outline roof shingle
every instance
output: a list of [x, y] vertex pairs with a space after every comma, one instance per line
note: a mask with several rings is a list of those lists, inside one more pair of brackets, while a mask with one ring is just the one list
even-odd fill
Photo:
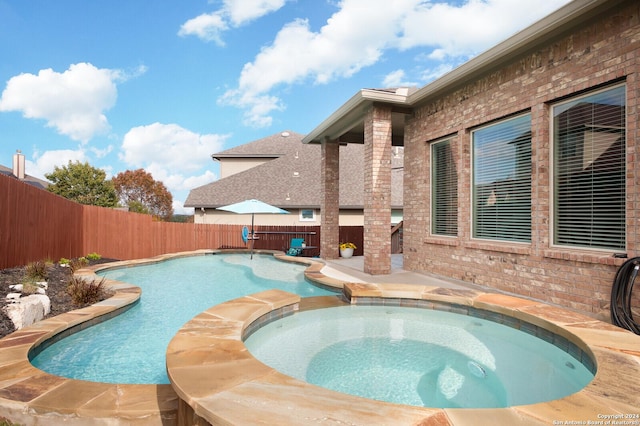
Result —
[[[274, 157], [274, 159], [245, 171], [224, 178], [191, 190], [185, 202], [185, 207], [197, 207], [214, 208], [253, 198], [283, 208], [319, 208], [321, 201], [321, 145], [301, 143], [304, 135], [287, 131], [288, 136], [283, 136], [283, 132], [212, 155], [213, 159], [234, 158]], [[350, 144], [340, 147], [340, 207], [344, 209], [362, 209], [364, 202], [364, 145]], [[402, 208], [402, 161], [394, 157], [392, 176], [392, 208]]]

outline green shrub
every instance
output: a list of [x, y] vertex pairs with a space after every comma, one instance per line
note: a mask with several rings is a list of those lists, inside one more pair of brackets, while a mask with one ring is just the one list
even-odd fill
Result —
[[70, 265], [71, 261], [69, 259], [62, 257], [60, 259], [58, 263], [61, 265]]
[[37, 261], [29, 263], [26, 267], [25, 274], [28, 279], [32, 279], [34, 281], [45, 281], [47, 277], [47, 264], [43, 261]]
[[89, 260], [97, 260], [101, 259], [101, 255], [97, 253], [93, 252], [94, 253], [90, 253], [85, 257]]
[[21, 283], [23, 287], [21, 293], [26, 296], [27, 295], [36, 294], [39, 287], [36, 283], [35, 279], [28, 277], [24, 277]]
[[110, 294], [105, 284], [105, 277], [98, 281], [99, 280], [86, 281], [79, 277], [72, 276], [67, 287], [67, 290], [72, 299], [72, 303], [77, 306], [84, 306], [96, 303], [106, 298]]
[[80, 258], [73, 259], [71, 260], [70, 265], [70, 266], [72, 273], [80, 269], [85, 266], [89, 263], [87, 259], [84, 257], [78, 257]]

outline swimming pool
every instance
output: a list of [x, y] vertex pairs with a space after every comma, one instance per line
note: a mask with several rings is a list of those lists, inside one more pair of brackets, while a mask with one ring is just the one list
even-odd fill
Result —
[[304, 265], [281, 262], [271, 256], [254, 255], [252, 259], [245, 253], [194, 256], [173, 259], [147, 265], [107, 270], [98, 274], [107, 278], [138, 285], [142, 290], [140, 301], [127, 311], [109, 320], [85, 329], [58, 341], [43, 350], [30, 360], [33, 365], [49, 373], [75, 379], [108, 383], [139, 384], [169, 384], [165, 366], [165, 354], [168, 343], [181, 326], [198, 313], [212, 306], [228, 300], [268, 289], [275, 288], [298, 294], [303, 297], [336, 294], [328, 290], [314, 286], [304, 280]]
[[301, 312], [270, 323], [256, 330], [245, 342], [248, 349], [261, 362], [299, 380], [344, 393], [382, 401], [408, 405], [443, 408], [496, 408], [537, 403], [565, 397], [582, 389], [594, 378], [593, 373], [566, 351], [548, 342], [514, 328], [476, 317], [422, 308], [383, 306], [345, 306]]

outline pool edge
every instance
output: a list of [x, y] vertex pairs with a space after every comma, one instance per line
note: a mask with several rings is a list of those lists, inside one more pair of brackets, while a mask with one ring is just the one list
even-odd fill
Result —
[[[266, 366], [248, 354], [241, 339], [244, 331], [256, 318], [269, 313], [269, 304], [276, 310], [291, 302], [289, 293], [262, 292], [213, 307], [201, 314], [212, 320], [203, 330], [203, 324], [186, 324], [171, 341], [167, 353], [167, 364], [170, 379], [182, 400], [179, 417], [193, 416], [211, 424], [252, 424], [268, 417], [279, 424], [304, 424], [316, 419], [331, 417], [333, 421], [351, 424], [380, 424], [391, 418], [395, 424], [427, 424], [434, 423], [447, 425], [490, 424], [550, 424], [568, 421], [598, 421], [607, 415], [637, 413], [639, 385], [628, 378], [640, 378], [640, 337], [622, 329], [567, 310], [520, 298], [471, 290], [457, 290], [417, 285], [344, 283], [344, 291], [353, 302], [362, 297], [374, 297], [391, 300], [408, 299], [428, 300], [470, 306], [515, 317], [550, 330], [583, 348], [592, 356], [598, 367], [593, 381], [580, 391], [561, 399], [540, 403], [496, 409], [441, 409], [414, 407], [369, 400], [328, 390], [293, 379]], [[245, 322], [235, 315], [231, 324], [227, 315], [229, 311], [248, 313]], [[224, 379], [212, 379], [203, 383], [202, 376], [212, 377], [224, 370]], [[216, 347], [209, 355], [204, 348]], [[255, 303], [268, 297], [269, 303]], [[620, 380], [622, 375], [627, 379], [622, 387]], [[617, 366], [625, 366], [624, 372], [618, 371]]]
[[[90, 307], [52, 317], [0, 339], [0, 416], [24, 425], [39, 424], [53, 419], [71, 425], [96, 425], [113, 424], [170, 426], [179, 423], [178, 411], [188, 409], [170, 385], [130, 385], [95, 383], [62, 378], [45, 373], [29, 364], [28, 353], [32, 348], [68, 328], [92, 319], [137, 300], [140, 291], [137, 287], [113, 281], [113, 285], [120, 288], [112, 298]], [[488, 409], [472, 410], [432, 409], [418, 417], [428, 423], [450, 425], [511, 423], [516, 424], [550, 424], [550, 420], [597, 420], [597, 414], [631, 414], [638, 411], [640, 400], [629, 400], [640, 394], [640, 337], [617, 327], [587, 317], [577, 321], [574, 313], [539, 303], [491, 293], [481, 293], [484, 297], [476, 298], [464, 293], [451, 296], [435, 287], [423, 286], [422, 291], [431, 292], [431, 297], [448, 300], [452, 297], [459, 303], [473, 303], [499, 311], [507, 309], [526, 316], [546, 321], [564, 333], [576, 336], [587, 343], [598, 364], [598, 372], [593, 382], [582, 391], [563, 399], [544, 403], [498, 410]], [[83, 277], [96, 278], [95, 271], [110, 267], [121, 267], [155, 262], [181, 256], [232, 252], [238, 250], [199, 250], [157, 256], [152, 258], [98, 265], [78, 271]], [[308, 264], [304, 277], [329, 287], [342, 288], [346, 282], [326, 277], [320, 271], [325, 264], [315, 259], [292, 258], [279, 252], [269, 252], [281, 260]], [[270, 384], [285, 401], [285, 407], [294, 408], [290, 403], [298, 398], [299, 384], [266, 370], [258, 370], [263, 381]], [[407, 289], [401, 284], [368, 289], [392, 298], [396, 290], [405, 295]], [[236, 387], [237, 396], [246, 398], [251, 382]], [[407, 421], [393, 424], [412, 424], [410, 410], [397, 419]], [[329, 422], [333, 414], [319, 410], [314, 402], [316, 413]], [[224, 418], [233, 406], [226, 406], [220, 411], [219, 417]], [[347, 411], [359, 412], [356, 406], [341, 404]], [[389, 413], [401, 412], [406, 407], [394, 405]], [[361, 422], [368, 422], [370, 413], [362, 413]], [[287, 389], [295, 394], [278, 393], [279, 389]], [[245, 323], [237, 316], [235, 322]], [[302, 300], [301, 305], [312, 303]], [[370, 407], [377, 411], [376, 403]], [[323, 394], [314, 395], [320, 400]]]

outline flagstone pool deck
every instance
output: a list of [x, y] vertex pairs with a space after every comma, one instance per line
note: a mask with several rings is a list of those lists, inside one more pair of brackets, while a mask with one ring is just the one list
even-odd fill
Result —
[[[87, 382], [50, 375], [32, 366], [28, 355], [50, 339], [64, 336], [113, 316], [137, 301], [141, 294], [138, 287], [115, 281], [107, 282], [117, 291], [113, 297], [92, 306], [47, 319], [0, 339], [0, 416], [22, 425], [204, 425], [208, 424], [237, 425], [268, 424], [291, 425], [469, 425], [640, 424], [640, 336], [590, 317], [539, 302], [465, 287], [462, 283], [434, 282], [434, 278], [397, 270], [385, 279], [392, 280], [402, 277], [406, 282], [366, 282], [374, 278], [349, 270], [349, 265], [276, 255], [283, 260], [308, 264], [305, 274], [308, 279], [326, 286], [343, 288], [343, 296], [304, 298], [276, 289], [243, 297], [212, 307], [193, 318], [174, 337], [167, 350], [167, 369], [172, 385], [130, 385]], [[256, 323], [296, 311], [372, 301], [393, 304], [417, 303], [471, 308], [509, 317], [537, 326], [568, 342], [598, 368], [594, 380], [579, 392], [558, 400], [499, 409], [439, 409], [406, 406], [370, 400], [339, 393], [305, 383], [284, 375], [262, 364], [249, 354], [242, 340], [244, 333]], [[214, 253], [210, 249], [97, 266], [77, 273], [92, 279], [98, 269], [162, 261], [171, 257]]]

